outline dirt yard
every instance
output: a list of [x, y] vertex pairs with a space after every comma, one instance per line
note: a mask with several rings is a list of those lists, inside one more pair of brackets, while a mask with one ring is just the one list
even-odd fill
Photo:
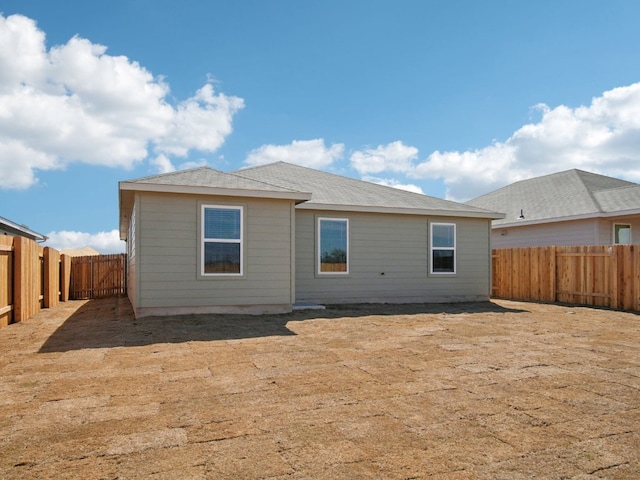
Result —
[[266, 317], [195, 316], [134, 320], [126, 298], [67, 303], [0, 330], [0, 479], [8, 479], [368, 479], [640, 479], [640, 315], [593, 309], [500, 301], [476, 304], [341, 307]]

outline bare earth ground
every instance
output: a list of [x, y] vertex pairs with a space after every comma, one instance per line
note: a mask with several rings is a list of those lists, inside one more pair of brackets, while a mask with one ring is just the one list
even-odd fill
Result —
[[640, 479], [640, 315], [595, 309], [501, 301], [459, 305], [354, 306], [265, 317], [195, 316], [134, 320], [126, 298], [67, 303], [42, 312], [29, 321], [0, 329], [0, 478], [213, 479], [417, 479]]

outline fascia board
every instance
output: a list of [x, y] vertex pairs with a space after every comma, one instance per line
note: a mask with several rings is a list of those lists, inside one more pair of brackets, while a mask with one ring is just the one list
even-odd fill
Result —
[[197, 186], [190, 186], [159, 184], [148, 184], [136, 182], [120, 182], [119, 187], [121, 191], [155, 192], [156, 193], [177, 193], [186, 194], [211, 195], [258, 198], [281, 199], [303, 201], [307, 201], [311, 199], [311, 193], [291, 191], [285, 192], [266, 190], [233, 189], [213, 187]]
[[607, 218], [623, 216], [640, 215], [640, 209], [635, 209], [631, 210], [627, 210], [611, 212], [606, 212], [592, 213], [579, 215], [560, 217], [549, 218], [536, 220], [520, 220], [516, 222], [506, 223], [499, 223], [492, 226], [492, 228], [500, 229], [531, 225], [538, 225], [550, 223], [557, 223], [565, 221], [570, 221], [590, 219], [601, 218]]
[[304, 203], [296, 206], [296, 209], [305, 210], [319, 210], [347, 212], [377, 213], [411, 215], [432, 216], [463, 217], [468, 218], [501, 219], [505, 217], [505, 214], [493, 212], [457, 211], [434, 209], [406, 208], [350, 205], [309, 203]]

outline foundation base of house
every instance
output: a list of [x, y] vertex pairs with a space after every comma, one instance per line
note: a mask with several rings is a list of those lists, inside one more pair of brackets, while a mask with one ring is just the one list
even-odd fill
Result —
[[233, 314], [252, 315], [275, 314], [290, 313], [293, 309], [291, 304], [270, 304], [268, 305], [235, 305], [213, 306], [190, 306], [168, 307], [146, 307], [134, 308], [134, 313], [136, 318], [141, 318], [153, 316], [172, 316], [198, 314]]
[[488, 295], [431, 295], [427, 296], [403, 297], [365, 297], [367, 296], [351, 297], [323, 298], [310, 298], [299, 303], [331, 305], [340, 304], [361, 304], [365, 303], [370, 304], [426, 304], [449, 303], [484, 302], [491, 300]]
[[312, 302], [297, 302], [293, 305], [293, 309], [294, 311], [303, 310], [324, 310], [327, 308], [323, 305], [322, 305]]

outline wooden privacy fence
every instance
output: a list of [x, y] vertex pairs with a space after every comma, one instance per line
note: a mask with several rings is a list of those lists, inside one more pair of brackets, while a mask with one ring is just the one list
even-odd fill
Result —
[[607, 307], [625, 310], [640, 310], [640, 245], [602, 245], [594, 246], [534, 247], [493, 250], [492, 258], [492, 296], [496, 298], [546, 302], [557, 302]]
[[126, 286], [127, 274], [126, 269], [127, 265], [126, 254], [114, 254], [108, 255], [74, 257], [72, 262], [71, 271], [71, 279], [70, 292], [71, 298], [76, 299], [98, 298], [121, 295], [126, 293]]
[[0, 328], [12, 323], [23, 321], [32, 317], [42, 308], [54, 307], [61, 301], [118, 295], [126, 293], [126, 254], [85, 257], [69, 257], [50, 247], [43, 247], [34, 241], [23, 237], [15, 237], [0, 235]]
[[68, 290], [71, 258], [50, 247], [42, 247], [34, 241], [23, 237], [12, 237], [2, 235], [0, 239], [0, 328], [11, 323], [26, 320], [34, 315], [42, 308], [48, 308], [57, 305], [59, 301], [67, 301], [70, 295]]

